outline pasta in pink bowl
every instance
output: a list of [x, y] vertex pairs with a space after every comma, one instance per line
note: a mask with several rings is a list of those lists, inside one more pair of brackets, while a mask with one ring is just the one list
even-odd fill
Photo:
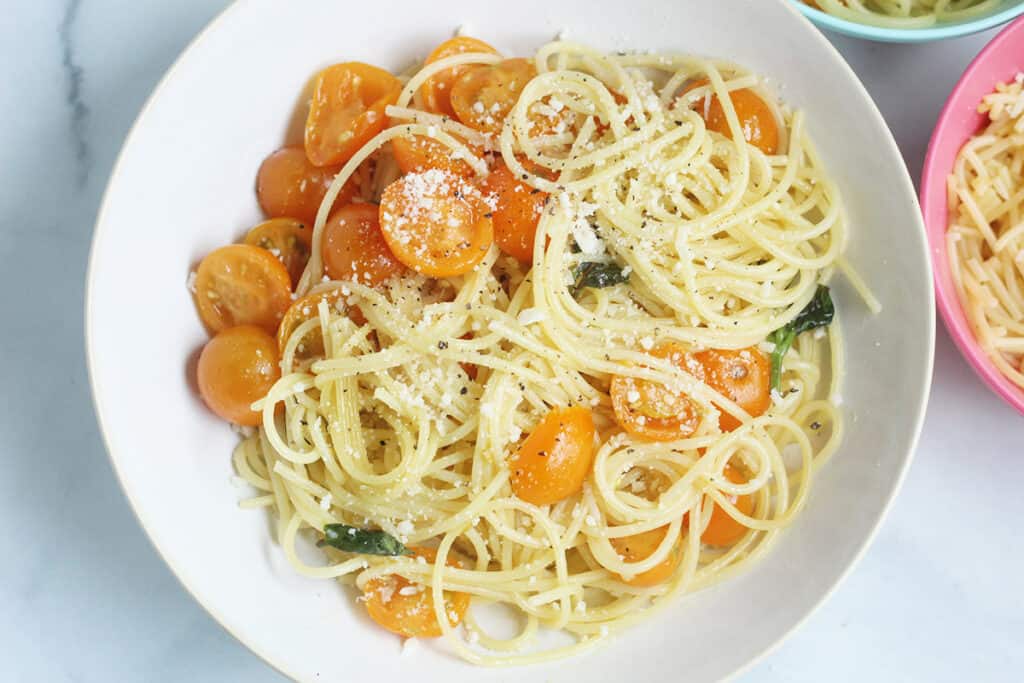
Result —
[[1020, 220], [1022, 138], [1024, 101], [1022, 90], [1024, 20], [1018, 20], [996, 37], [969, 66], [947, 102], [934, 131], [923, 170], [920, 195], [933, 261], [937, 304], [953, 340], [969, 363], [991, 389], [1019, 412], [1024, 413], [1024, 312], [1021, 308], [1021, 289], [1024, 284], [1024, 232]]

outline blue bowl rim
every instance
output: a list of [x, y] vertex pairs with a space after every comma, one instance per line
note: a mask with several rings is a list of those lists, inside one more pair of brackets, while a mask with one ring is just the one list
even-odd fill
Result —
[[880, 27], [857, 23], [836, 17], [811, 7], [800, 0], [791, 0], [803, 14], [820, 27], [858, 38], [880, 42], [917, 43], [947, 39], [964, 36], [998, 26], [1011, 21], [1024, 13], [1024, 0], [1019, 0], [1014, 4], [990, 15], [967, 21], [926, 28], [912, 29], [897, 29]]

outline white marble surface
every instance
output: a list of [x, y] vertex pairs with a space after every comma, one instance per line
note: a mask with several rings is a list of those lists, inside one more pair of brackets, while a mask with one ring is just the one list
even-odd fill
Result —
[[[0, 478], [0, 672], [1, 681], [273, 681], [281, 678], [224, 632], [189, 597], [158, 558], [135, 521], [115, 481], [96, 430], [84, 366], [82, 303], [87, 250], [99, 199], [120, 143], [148, 93], [187, 42], [224, 5], [224, 0], [7, 0], [0, 28], [0, 212], [0, 359], [0, 428], [3, 469]], [[902, 492], [872, 549], [831, 599], [776, 651], [741, 678], [746, 681], [1017, 681], [1024, 666], [1024, 534], [1021, 530], [1020, 482], [1024, 480], [1024, 421], [982, 387], [940, 328], [933, 395], [917, 459]], [[956, 41], [915, 47], [872, 45], [836, 38], [836, 43], [864, 79], [890, 123], [916, 177], [941, 102], [968, 62], [994, 32]]]

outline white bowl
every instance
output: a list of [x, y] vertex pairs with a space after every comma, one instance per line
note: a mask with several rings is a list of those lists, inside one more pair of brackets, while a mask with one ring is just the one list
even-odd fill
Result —
[[[468, 0], [392, 3], [341, 3], [334, 0], [243, 0], [233, 5], [194, 42], [162, 82], [139, 117], [113, 173], [96, 228], [88, 279], [87, 318], [88, 360], [99, 419], [116, 471], [142, 525], [183, 584], [229, 631], [282, 672], [301, 680], [406, 680], [414, 672], [423, 681], [571, 680], [664, 680], [670, 671], [692, 682], [719, 679], [753, 662], [801, 622], [830, 592], [867, 546], [903, 478], [919, 433], [931, 374], [934, 330], [933, 296], [924, 232], [911, 182], [890, 133], [859, 81], [828, 42], [786, 2], [739, 0], [641, 1], [630, 4], [601, 0], [519, 0], [499, 6]], [[853, 230], [848, 255], [883, 302], [884, 312], [873, 317], [841, 281], [835, 286], [851, 369], [843, 393], [849, 431], [841, 449], [821, 472], [806, 510], [765, 560], [749, 572], [712, 590], [694, 594], [588, 655], [519, 671], [482, 670], [426, 647], [413, 657], [399, 657], [399, 640], [371, 625], [360, 607], [334, 582], [308, 580], [293, 574], [270, 538], [266, 513], [238, 509], [229, 456], [237, 436], [202, 406], [193, 388], [193, 358], [206, 338], [186, 287], [186, 276], [203, 253], [235, 239], [261, 218], [252, 188], [259, 161], [281, 143], [303, 86], [317, 69], [335, 61], [357, 59], [396, 69], [404, 67], [462, 25], [509, 54], [528, 53], [566, 28], [574, 38], [608, 49], [664, 49], [731, 58], [771, 78], [788, 102], [807, 111], [810, 131], [845, 195]]]

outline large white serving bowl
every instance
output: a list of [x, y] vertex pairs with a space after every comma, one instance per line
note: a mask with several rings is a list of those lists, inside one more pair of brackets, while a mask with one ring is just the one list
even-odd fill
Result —
[[[829, 594], [867, 546], [900, 485], [917, 441], [930, 382], [934, 329], [933, 294], [923, 226], [911, 181], [888, 129], [856, 76], [815, 28], [783, 0], [608, 1], [604, 0], [543, 0], [349, 3], [335, 0], [240, 0], [223, 13], [187, 50], [153, 94], [129, 136], [111, 178], [96, 229], [88, 278], [87, 313], [88, 358], [99, 422], [118, 476], [138, 518], [165, 560], [196, 599], [237, 638], [288, 676], [307, 681], [511, 681], [715, 680], [736, 672], [772, 648]], [[683, 51], [733, 59], [767, 76], [789, 103], [804, 109], [825, 163], [842, 187], [852, 228], [848, 255], [885, 306], [873, 317], [840, 278], [835, 287], [849, 367], [842, 396], [848, 430], [842, 448], [818, 475], [808, 506], [770, 554], [752, 570], [717, 587], [688, 597], [584, 656], [518, 670], [477, 669], [429, 646], [402, 658], [398, 639], [374, 627], [348, 594], [334, 582], [303, 579], [293, 573], [272, 541], [266, 513], [238, 509], [229, 456], [238, 437], [202, 406], [193, 387], [193, 359], [206, 338], [185, 285], [187, 275], [204, 253], [236, 239], [261, 218], [254, 196], [254, 175], [262, 158], [282, 143], [304, 84], [316, 70], [335, 61], [360, 60], [399, 70], [462, 26], [509, 54], [528, 53], [560, 32], [602, 48]]]

